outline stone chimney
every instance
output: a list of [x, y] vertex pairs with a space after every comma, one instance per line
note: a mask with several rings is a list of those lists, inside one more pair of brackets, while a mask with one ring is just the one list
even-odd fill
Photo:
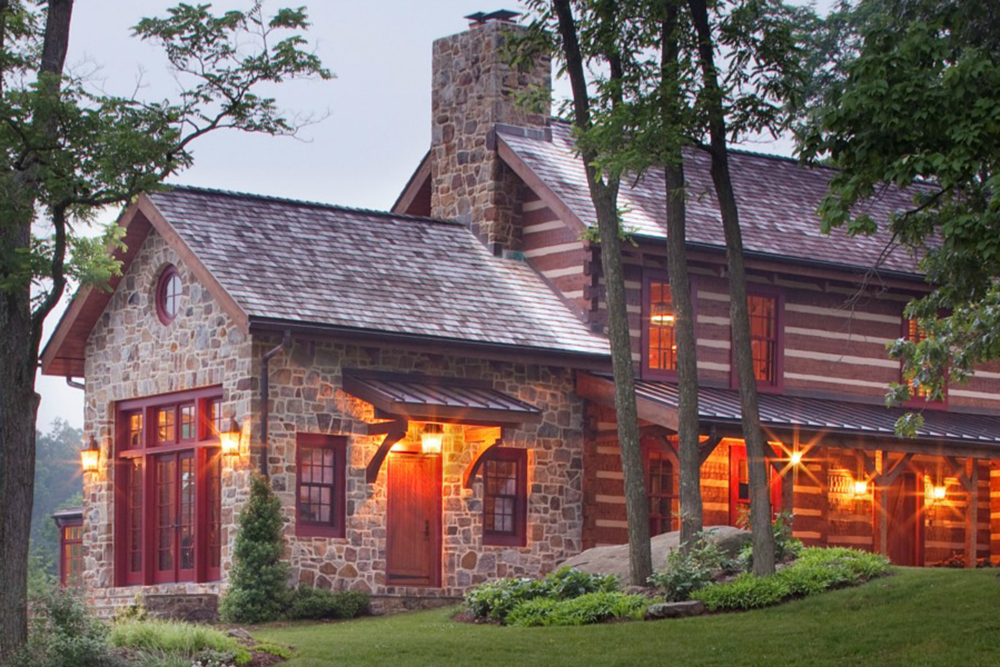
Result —
[[520, 71], [507, 64], [504, 47], [508, 34], [523, 34], [525, 29], [512, 22], [517, 13], [502, 11], [470, 15], [470, 30], [434, 41], [433, 56], [431, 178], [431, 216], [462, 221], [497, 254], [521, 249], [520, 234], [516, 220], [520, 213], [518, 181], [497, 156], [494, 128], [499, 124], [541, 130], [547, 126], [549, 113], [529, 114], [518, 102], [518, 95], [540, 85], [550, 91], [551, 65], [548, 57], [538, 57], [531, 71]]

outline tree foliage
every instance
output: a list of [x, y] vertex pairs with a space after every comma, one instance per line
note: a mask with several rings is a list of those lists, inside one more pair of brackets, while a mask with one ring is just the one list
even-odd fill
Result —
[[[971, 0], [864, 0], [856, 7], [860, 44], [857, 53], [838, 65], [845, 75], [828, 92], [823, 104], [812, 109], [800, 133], [800, 147], [805, 160], [824, 159], [841, 170], [830, 182], [831, 191], [820, 207], [824, 229], [843, 226], [849, 234], [872, 234], [880, 223], [887, 225], [897, 243], [923, 256], [920, 265], [933, 289], [907, 305], [905, 315], [917, 319], [927, 336], [923, 341], [898, 340], [891, 346], [890, 355], [903, 361], [903, 381], [893, 386], [886, 400], [893, 404], [911, 399], [916, 385], [927, 392], [928, 401], [941, 399], [947, 382], [965, 381], [976, 364], [1000, 359], [1000, 231], [1000, 26], [1000, 7]], [[882, 223], [867, 215], [864, 205], [889, 184], [913, 192], [913, 205]], [[911, 414], [896, 424], [901, 433], [912, 434], [921, 422]]]

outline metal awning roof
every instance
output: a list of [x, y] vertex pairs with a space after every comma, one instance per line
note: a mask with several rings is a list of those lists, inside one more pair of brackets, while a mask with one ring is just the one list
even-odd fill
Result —
[[492, 388], [489, 383], [463, 379], [416, 375], [389, 374], [346, 370], [344, 377], [344, 390], [373, 405], [382, 417], [399, 417], [419, 421], [449, 421], [473, 424], [510, 424], [541, 421], [541, 410], [529, 404]]
[[[760, 393], [758, 397], [762, 427], [775, 431], [798, 431], [843, 436], [840, 442], [874, 440], [881, 444], [902, 443], [940, 445], [945, 444], [979, 448], [988, 447], [1000, 453], [1000, 417], [935, 409], [889, 408], [880, 405], [838, 400]], [[676, 414], [679, 397], [676, 383], [636, 379], [635, 385], [640, 417], [676, 431]], [[699, 387], [699, 414], [703, 429], [710, 426], [739, 428], [741, 423], [740, 399], [738, 390], [712, 387]], [[603, 402], [613, 384], [611, 378], [602, 375], [580, 374], [587, 380], [577, 382], [581, 392], [590, 398]], [[896, 421], [906, 412], [921, 412], [924, 422], [914, 438], [899, 438], [895, 432]]]

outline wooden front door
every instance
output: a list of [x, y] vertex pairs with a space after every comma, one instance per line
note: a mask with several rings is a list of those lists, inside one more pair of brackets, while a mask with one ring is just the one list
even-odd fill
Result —
[[886, 490], [883, 502], [887, 521], [887, 555], [894, 564], [904, 566], [915, 566], [922, 565], [922, 537], [920, 509], [920, 498], [918, 494], [918, 476], [912, 472], [902, 472]]
[[[736, 526], [741, 519], [740, 515], [749, 509], [750, 503], [750, 491], [747, 452], [744, 445], [732, 445], [729, 450], [730, 466], [730, 525]], [[771, 492], [771, 505], [772, 515], [776, 515], [782, 511], [782, 477], [775, 473], [773, 466], [768, 462], [767, 467]]]
[[395, 452], [390, 455], [388, 469], [387, 544], [387, 580], [393, 585], [440, 586], [441, 536], [441, 461], [440, 455], [426, 455], [411, 453]]

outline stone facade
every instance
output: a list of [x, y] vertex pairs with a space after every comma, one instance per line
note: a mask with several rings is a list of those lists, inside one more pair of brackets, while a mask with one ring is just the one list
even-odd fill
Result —
[[[224, 401], [223, 414], [245, 415], [249, 412], [251, 340], [233, 322], [159, 234], [152, 230], [122, 279], [119, 287], [88, 339], [86, 363], [85, 433], [93, 434], [101, 445], [101, 471], [84, 476], [84, 522], [85, 584], [99, 609], [133, 602], [136, 594], [218, 594], [219, 584], [164, 584], [146, 587], [114, 587], [114, 466], [115, 406], [118, 401], [221, 384]], [[246, 472], [230, 466], [223, 471], [222, 521], [222, 562], [229, 563], [235, 513], [247, 485]], [[178, 317], [168, 325], [161, 324], [155, 308], [155, 291], [161, 271], [170, 264], [177, 267], [184, 287]]]
[[521, 250], [518, 220], [521, 196], [519, 181], [500, 159], [490, 137], [496, 123], [538, 129], [546, 127], [549, 112], [531, 113], [518, 97], [528, 90], [544, 91], [546, 97], [550, 88], [551, 66], [548, 59], [539, 57], [530, 71], [518, 71], [508, 65], [504, 47], [509, 33], [524, 30], [511, 23], [491, 21], [459, 34], [437, 40], [433, 47], [431, 179], [431, 216], [463, 221], [487, 244], [509, 250]]
[[[271, 405], [269, 459], [272, 484], [285, 503], [291, 564], [299, 581], [320, 587], [359, 590], [387, 598], [458, 597], [475, 584], [497, 577], [544, 574], [581, 549], [583, 454], [583, 402], [574, 394], [571, 370], [458, 357], [443, 357], [385, 348], [370, 348], [295, 338], [291, 349], [271, 359]], [[392, 586], [387, 584], [385, 571], [387, 486], [385, 465], [375, 485], [365, 482], [365, 467], [383, 438], [366, 435], [366, 423], [373, 420], [373, 407], [341, 389], [344, 368], [401, 372], [490, 381], [493, 387], [543, 410], [542, 421], [505, 431], [503, 446], [528, 449], [528, 499], [527, 542], [525, 547], [484, 546], [482, 542], [482, 481], [477, 479], [472, 490], [462, 488], [462, 476], [478, 449], [464, 440], [464, 426], [446, 424], [442, 452], [442, 584], [440, 588]], [[298, 432], [348, 435], [346, 533], [344, 538], [296, 538], [294, 525], [295, 437]], [[279, 340], [254, 340], [255, 358]], [[410, 431], [402, 444], [415, 443], [419, 432]], [[383, 606], [398, 607], [400, 603], [385, 601]]]
[[[270, 362], [269, 466], [272, 484], [283, 501], [287, 518], [288, 555], [297, 581], [326, 588], [360, 590], [374, 594], [376, 609], [403, 609], [425, 604], [422, 599], [455, 600], [473, 585], [494, 577], [544, 574], [582, 548], [583, 402], [575, 396], [572, 370], [343, 344], [297, 337]], [[165, 601], [189, 614], [192, 602], [221, 594], [230, 567], [236, 517], [247, 492], [249, 470], [257, 468], [260, 426], [260, 358], [279, 338], [251, 337], [241, 332], [162, 238], [152, 231], [89, 339], [87, 361], [86, 429], [102, 444], [102, 471], [85, 479], [85, 582], [95, 607], [105, 615], [117, 606], [132, 604], [137, 596]], [[386, 469], [374, 485], [365, 482], [365, 468], [382, 437], [367, 435], [366, 423], [374, 419], [372, 406], [342, 391], [344, 368], [391, 371], [490, 381], [493, 387], [542, 409], [541, 422], [505, 430], [503, 445], [528, 449], [528, 501], [527, 538], [525, 547], [498, 547], [482, 545], [482, 481], [465, 490], [460, 480], [478, 447], [465, 442], [463, 426], [447, 425], [442, 450], [442, 575], [440, 588], [389, 586], [386, 581]], [[242, 420], [247, 435], [241, 457], [224, 461], [222, 481], [222, 582], [115, 587], [114, 562], [113, 448], [116, 402], [215, 385], [223, 387], [223, 414]], [[299, 432], [348, 435], [346, 502], [347, 525], [345, 538], [299, 538], [295, 536], [296, 436]], [[163, 326], [156, 315], [154, 293], [160, 272], [170, 263], [178, 268], [184, 287], [180, 313], [173, 323]], [[403, 443], [419, 441], [418, 433], [410, 433]]]

